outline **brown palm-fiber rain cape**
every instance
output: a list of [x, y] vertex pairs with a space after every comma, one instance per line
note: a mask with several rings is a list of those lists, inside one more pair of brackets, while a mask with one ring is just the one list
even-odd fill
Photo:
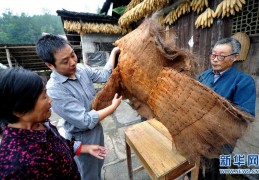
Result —
[[223, 145], [228, 144], [234, 146], [238, 138], [240, 138], [253, 118], [247, 114], [239, 110], [226, 100], [207, 87], [198, 82], [192, 78], [193, 73], [192, 68], [194, 66], [192, 55], [186, 51], [176, 47], [173, 38], [174, 34], [170, 35], [170, 40], [164, 30], [154, 19], [147, 19], [136, 29], [115, 42], [121, 51], [117, 67], [114, 69], [110, 78], [101, 91], [98, 93], [93, 102], [92, 108], [98, 110], [110, 105], [115, 92], [130, 100], [134, 108], [143, 116], [149, 119], [154, 117], [166, 126], [172, 136], [176, 149], [184, 156], [190, 160], [196, 160], [204, 157], [209, 158], [219, 157], [220, 151]]

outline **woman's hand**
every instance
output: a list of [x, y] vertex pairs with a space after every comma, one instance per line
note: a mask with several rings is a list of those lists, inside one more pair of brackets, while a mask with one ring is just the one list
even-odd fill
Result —
[[91, 145], [86, 144], [82, 145], [82, 148], [81, 153], [88, 153], [95, 157], [99, 159], [104, 159], [108, 152], [107, 148], [106, 148], [102, 146], [96, 145]]

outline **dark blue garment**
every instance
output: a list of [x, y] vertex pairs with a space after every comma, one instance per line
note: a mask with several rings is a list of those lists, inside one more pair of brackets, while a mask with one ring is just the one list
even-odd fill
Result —
[[232, 66], [232, 67], [223, 73], [215, 83], [214, 82], [214, 74], [212, 69], [209, 69], [205, 71], [198, 77], [198, 81], [214, 90], [215, 92], [224, 97], [232, 103], [234, 104], [242, 110], [251, 114], [255, 116], [256, 91], [256, 87], [253, 78], [249, 75], [239, 70], [234, 66]]

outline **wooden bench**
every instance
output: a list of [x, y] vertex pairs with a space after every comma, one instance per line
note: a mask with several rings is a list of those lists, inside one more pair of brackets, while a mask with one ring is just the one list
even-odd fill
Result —
[[[190, 164], [186, 159], [177, 152], [175, 148], [172, 144], [172, 138], [166, 127], [161, 123], [155, 119], [151, 119], [141, 123], [130, 126], [125, 130], [126, 151], [127, 157], [128, 170], [129, 176], [131, 180], [133, 179], [133, 172], [142, 169], [140, 168], [132, 169], [131, 150], [132, 149], [152, 179], [168, 179], [172, 180], [194, 169], [196, 174], [197, 169], [194, 164]], [[197, 179], [197, 174], [193, 175], [192, 173], [192, 179]]]

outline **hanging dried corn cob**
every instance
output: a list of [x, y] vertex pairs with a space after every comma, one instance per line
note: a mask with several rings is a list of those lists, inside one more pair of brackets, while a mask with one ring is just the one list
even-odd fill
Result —
[[158, 21], [162, 26], [164, 23], [165, 16], [163, 15], [159, 15], [158, 17]]
[[192, 0], [191, 5], [193, 11], [198, 13], [198, 14], [203, 11], [204, 8], [207, 7], [208, 7], [208, 0]]
[[122, 28], [116, 25], [108, 24], [102, 24], [88, 23], [84, 23], [82, 24], [82, 28], [81, 33], [83, 34], [92, 33], [94, 33], [92, 32], [97, 33], [114, 34], [126, 34], [128, 31], [124, 28]]
[[124, 14], [120, 17], [119, 22], [118, 22], [121, 27], [128, 27], [132, 22], [137, 21], [149, 14], [164, 7], [170, 3], [170, 0], [144, 0], [144, 1], [135, 6], [135, 7]]
[[179, 17], [185, 14], [190, 12], [191, 9], [190, 4], [191, 3], [190, 0], [185, 0], [179, 4], [176, 9], [172, 9], [164, 19], [164, 22], [162, 23], [169, 25], [173, 24]]
[[246, 1], [244, 0], [224, 0], [219, 4], [218, 5], [215, 12], [215, 16], [223, 18], [226, 16], [229, 17], [231, 15], [235, 15], [235, 13], [240, 11], [242, 8], [245, 3], [246, 5]]
[[170, 25], [174, 23], [178, 18], [177, 17], [177, 13], [175, 9], [172, 9], [167, 15], [164, 19], [162, 24]]
[[68, 31], [74, 32], [78, 32], [79, 33], [81, 29], [81, 24], [78, 22], [68, 21], [64, 21], [64, 29], [66, 29]]
[[213, 19], [215, 16], [215, 14], [213, 10], [209, 8], [208, 8], [201, 14], [200, 14], [195, 22], [196, 29], [197, 28], [201, 26], [202, 28], [209, 27], [213, 24]]
[[124, 12], [125, 13], [133, 8], [138, 4], [142, 2], [144, 0], [131, 0], [129, 4], [127, 6]]
[[125, 28], [122, 28], [116, 25], [108, 24], [104, 24], [88, 23], [84, 23], [80, 24], [79, 22], [68, 21], [64, 21], [64, 28], [68, 31], [76, 32], [79, 34], [96, 33], [114, 34], [125, 34], [130, 31], [129, 30]]
[[190, 4], [191, 3], [190, 0], [186, 0], [182, 2], [177, 6], [176, 10], [177, 14], [177, 16], [178, 18], [183, 15], [190, 12], [191, 9]]

